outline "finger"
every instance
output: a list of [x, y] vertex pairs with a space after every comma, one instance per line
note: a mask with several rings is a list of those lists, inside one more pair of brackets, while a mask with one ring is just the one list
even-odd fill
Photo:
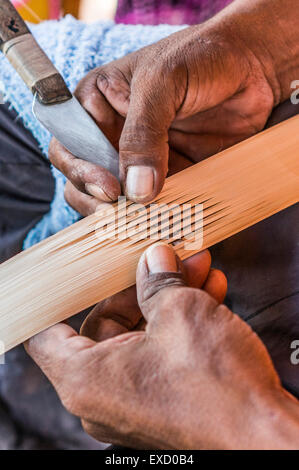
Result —
[[146, 320], [149, 321], [153, 310], [153, 304], [157, 304], [156, 295], [166, 288], [180, 288], [186, 286], [186, 274], [181, 262], [171, 246], [160, 242], [151, 246], [145, 252], [141, 257], [138, 263], [136, 281], [137, 279], [137, 297], [140, 308]]
[[153, 199], [162, 189], [168, 168], [168, 130], [175, 115], [175, 106], [164, 98], [171, 95], [170, 87], [174, 84], [167, 86], [165, 82], [157, 81], [157, 74], [141, 67], [133, 76], [133, 70], [136, 64], [130, 62], [129, 56], [99, 69], [97, 82], [99, 89], [120, 115], [127, 117], [121, 135], [119, 144], [120, 166], [120, 177], [125, 194], [132, 200], [136, 202], [147, 202]]
[[[186, 285], [188, 276], [185, 271], [182, 264], [171, 246], [159, 243], [152, 246], [144, 253], [140, 259], [137, 270], [137, 297], [140, 308], [144, 316], [148, 323], [146, 332], [149, 336], [154, 335], [163, 336], [162, 332], [166, 329], [171, 338], [170, 327], [172, 330], [173, 334], [178, 334], [187, 324], [194, 328], [192, 319], [197, 318], [209, 317], [218, 305], [218, 301], [202, 289], [191, 288]], [[224, 288], [217, 290], [214, 285], [216, 278], [212, 279], [207, 278], [204, 284], [219, 302], [224, 294]], [[205, 273], [210, 263], [207, 252], [204, 256], [206, 266]], [[216, 276], [216, 271], [212, 276]], [[223, 279], [221, 276], [221, 282], [223, 283]]]
[[51, 380], [55, 380], [55, 378], [59, 373], [58, 368], [63, 366], [64, 363], [70, 358], [82, 351], [88, 350], [94, 345], [93, 341], [87, 338], [79, 336], [74, 329], [64, 323], [60, 323], [44, 331], [33, 337], [24, 343], [25, 348], [27, 352], [35, 361], [38, 365]]
[[[53, 139], [50, 146], [49, 153], [50, 159], [55, 167], [62, 171], [65, 175], [79, 191], [90, 195], [102, 201], [107, 202], [115, 201], [121, 192], [120, 185], [117, 179], [106, 170], [97, 165], [76, 158], [66, 150], [63, 146]], [[97, 84], [98, 69], [95, 69], [84, 78], [79, 84], [75, 92], [75, 96], [92, 117], [110, 142], [118, 149], [118, 144], [124, 122], [123, 117], [118, 114], [112, 107], [100, 91]]]
[[75, 157], [54, 138], [53, 137], [49, 149], [49, 157], [53, 165], [63, 173], [79, 191], [90, 195], [103, 202], [111, 202], [116, 200], [121, 193], [120, 185], [117, 179], [107, 170], [95, 164], [79, 159]]
[[65, 199], [67, 203], [84, 217], [88, 216], [94, 213], [99, 209], [99, 205], [102, 204], [100, 200], [96, 198], [83, 193], [76, 189], [70, 181], [67, 181], [64, 192]]
[[124, 123], [124, 117], [119, 114], [116, 107], [112, 106], [101, 91], [99, 84], [99, 77], [103, 68], [99, 67], [90, 72], [84, 79], [80, 81], [75, 91], [75, 95], [84, 108], [85, 108], [114, 147], [118, 150], [119, 142]]
[[200, 252], [185, 260], [184, 260], [183, 264], [185, 268], [187, 284], [190, 287], [201, 289], [208, 277], [210, 271], [211, 265], [211, 255], [208, 249]]
[[146, 84], [141, 82], [141, 75], [137, 74], [131, 86], [130, 103], [124, 127], [121, 135], [119, 148], [120, 160], [120, 176], [124, 191], [128, 198], [136, 202], [148, 202], [155, 198], [162, 189], [168, 169], [168, 156], [169, 152], [168, 141], [168, 130], [175, 115], [175, 106], [171, 101], [169, 92], [161, 82], [157, 83], [152, 79], [148, 79]]
[[[58, 324], [33, 337], [24, 344], [28, 353], [42, 370], [51, 382], [58, 393], [65, 407], [73, 414], [90, 419], [90, 400], [98, 399], [98, 391], [96, 382], [98, 377], [109, 373], [105, 359], [115, 352], [117, 357], [116, 368], [122, 369], [121, 360], [126, 358], [122, 348], [126, 347], [125, 351], [130, 351], [135, 345], [144, 339], [144, 333], [136, 332], [121, 335], [98, 344], [86, 337], [78, 335], [72, 328], [65, 324]], [[114, 387], [110, 380], [106, 385], [108, 389], [107, 395], [112, 396], [108, 386]]]
[[208, 277], [203, 287], [203, 289], [209, 294], [220, 304], [224, 301], [227, 291], [227, 279], [223, 272], [219, 270], [215, 269], [211, 269], [209, 273]]
[[127, 332], [136, 328], [141, 319], [141, 312], [138, 305], [135, 286], [134, 286], [105, 300], [97, 305], [89, 314], [82, 325], [80, 333], [94, 340], [99, 342]]
[[[98, 210], [99, 198], [96, 198], [87, 194], [85, 194], [80, 191], [68, 180], [65, 187], [65, 199], [69, 205], [83, 216], [85, 217], [94, 213]], [[192, 165], [191, 161], [174, 151], [170, 150], [169, 170], [168, 177]]]
[[[133, 53], [96, 69], [96, 84], [98, 89], [106, 100], [106, 102], [110, 105], [111, 109], [116, 110], [121, 119], [122, 127], [124, 124], [124, 119], [127, 114], [130, 102], [130, 94], [131, 92], [130, 83], [132, 79], [132, 72], [134, 65], [132, 68], [131, 60], [133, 57]], [[120, 130], [118, 140], [118, 142], [121, 134]]]
[[129, 343], [143, 333], [135, 332], [121, 335], [118, 337], [107, 340], [100, 345], [89, 338], [84, 336], [80, 336], [74, 329], [64, 323], [60, 323], [36, 335], [24, 343], [26, 351], [43, 371], [56, 387], [61, 386], [64, 379], [65, 374], [69, 376], [75, 371], [78, 379], [81, 371], [82, 364], [88, 365], [95, 357], [95, 353], [98, 353], [100, 359], [101, 353], [108, 353], [114, 349], [115, 345], [119, 345]]
[[[118, 293], [102, 302], [95, 307], [86, 318], [81, 328], [80, 334], [88, 337], [98, 342], [103, 341], [109, 338], [134, 330], [144, 330], [145, 326], [145, 322], [143, 318], [137, 300], [136, 285], [120, 293]], [[208, 249], [184, 261], [184, 265], [188, 284], [192, 287], [201, 288], [205, 282], [209, 273], [211, 262], [211, 256]]]

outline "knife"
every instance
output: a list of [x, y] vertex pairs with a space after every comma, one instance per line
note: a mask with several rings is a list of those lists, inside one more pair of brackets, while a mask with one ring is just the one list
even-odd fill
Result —
[[119, 162], [118, 153], [93, 120], [70, 91], [61, 75], [35, 40], [23, 19], [9, 0], [0, 0], [0, 48], [15, 69], [33, 94], [33, 112], [38, 121], [66, 148], [74, 155], [79, 158], [99, 165], [105, 168], [118, 178], [119, 174]]

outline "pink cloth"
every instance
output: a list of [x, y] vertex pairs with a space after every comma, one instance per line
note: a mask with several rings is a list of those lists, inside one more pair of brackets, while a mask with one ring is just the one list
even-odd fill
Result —
[[119, 0], [115, 21], [119, 23], [132, 24], [148, 24], [152, 25], [163, 24], [196, 24], [204, 21], [211, 17], [233, 1], [231, 0]]

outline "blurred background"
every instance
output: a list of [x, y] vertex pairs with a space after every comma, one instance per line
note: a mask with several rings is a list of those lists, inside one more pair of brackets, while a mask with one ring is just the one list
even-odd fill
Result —
[[12, 2], [16, 7], [25, 20], [36, 23], [38, 23], [46, 19], [56, 19], [66, 14], [71, 14], [74, 16], [87, 22], [92, 22], [104, 19], [113, 19], [116, 11], [117, 0], [12, 0]]

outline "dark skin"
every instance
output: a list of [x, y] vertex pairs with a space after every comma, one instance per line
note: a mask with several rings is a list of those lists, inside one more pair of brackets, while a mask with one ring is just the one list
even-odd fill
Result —
[[[169, 246], [155, 245], [141, 257], [137, 271], [137, 297], [132, 289], [129, 296], [119, 295], [100, 304], [90, 314], [81, 328], [81, 336], [65, 324], [56, 325], [27, 342], [26, 349], [52, 382], [67, 409], [81, 418], [86, 431], [97, 439], [134, 448], [191, 449], [299, 449], [299, 406], [297, 401], [284, 390], [265, 347], [248, 325], [221, 303], [226, 292], [226, 281], [222, 273], [210, 270], [210, 257], [207, 251], [198, 255], [184, 268]], [[141, 313], [146, 321], [146, 328], [140, 323]], [[191, 278], [193, 287], [189, 287]]]
[[[142, 257], [137, 273], [138, 304], [134, 288], [99, 304], [87, 319], [79, 336], [68, 325], [58, 325], [29, 341], [26, 348], [52, 382], [66, 407], [82, 418], [85, 430], [98, 439], [139, 448], [203, 448], [208, 449], [299, 448], [299, 403], [283, 389], [266, 349], [248, 326], [221, 304], [226, 288], [224, 275], [211, 270], [206, 254], [197, 255], [189, 272], [181, 267], [174, 277], [170, 252], [160, 254], [165, 269], [153, 274], [149, 270], [153, 254]], [[51, 162], [67, 176], [66, 200], [84, 216], [94, 212], [100, 201], [114, 201], [122, 191], [131, 199], [138, 202], [149, 202], [161, 191], [166, 175], [181, 170], [262, 130], [274, 106], [286, 100], [292, 91], [289, 84], [299, 76], [299, 25], [296, 0], [236, 0], [232, 5], [207, 23], [186, 29], [140, 51], [93, 71], [79, 83], [75, 94], [120, 153], [120, 182], [100, 167], [75, 158], [53, 139], [50, 154]], [[129, 177], [131, 167], [139, 167], [134, 177]], [[172, 269], [167, 269], [166, 257]]]
[[[265, 59], [265, 52], [262, 63], [259, 53], [234, 34], [231, 27], [226, 27], [222, 18], [217, 21], [189, 28], [110, 64], [92, 71], [79, 83], [76, 92], [78, 98], [119, 152], [120, 158], [120, 176], [122, 188], [129, 198], [138, 202], [147, 202], [155, 197], [161, 190], [169, 168], [172, 173], [235, 144], [263, 129], [274, 105], [283, 98], [275, 74]], [[66, 188], [66, 199], [75, 208], [85, 215], [93, 211], [97, 202], [78, 193], [87, 194], [86, 184], [94, 184], [102, 189], [109, 200], [116, 200], [121, 191], [118, 181], [106, 171], [97, 166], [75, 158], [53, 138], [50, 149], [51, 162], [66, 175], [70, 182]], [[154, 174], [153, 190], [144, 197], [134, 197], [128, 190], [126, 183], [127, 169], [132, 166], [152, 167]]]
[[[66, 175], [69, 181], [66, 187], [66, 200], [85, 216], [94, 211], [99, 199], [107, 202], [116, 200], [122, 189], [129, 199], [139, 202], [147, 202], [154, 198], [162, 189], [166, 175], [182, 169], [245, 139], [262, 130], [274, 106], [288, 99], [292, 91], [291, 83], [299, 74], [298, 19], [293, 13], [296, 9], [296, 0], [237, 0], [207, 23], [185, 29], [139, 51], [90, 72], [78, 85], [76, 95], [115, 147], [120, 151], [120, 185], [116, 178], [100, 167], [75, 158], [53, 138], [50, 148], [51, 162]], [[148, 171], [144, 181], [142, 174], [136, 173], [128, 186], [128, 171], [131, 167]], [[101, 190], [95, 191], [90, 184]], [[139, 179], [141, 188], [137, 188]]]

